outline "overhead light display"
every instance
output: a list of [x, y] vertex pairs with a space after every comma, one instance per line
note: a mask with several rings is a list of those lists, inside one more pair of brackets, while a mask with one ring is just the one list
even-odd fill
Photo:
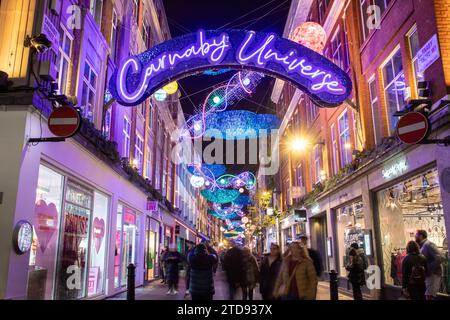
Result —
[[191, 174], [196, 174], [197, 170], [199, 170], [204, 174], [209, 175], [211, 172], [213, 176], [217, 177], [224, 174], [227, 170], [225, 165], [221, 164], [208, 164], [204, 163], [200, 165], [198, 164], [191, 164], [187, 166], [188, 170]]
[[232, 202], [235, 204], [245, 206], [251, 204], [251, 200], [249, 196], [241, 194], [241, 195]]
[[203, 187], [205, 183], [205, 179], [203, 177], [195, 175], [192, 175], [190, 179], [190, 181], [191, 185], [195, 188], [199, 188]]
[[163, 90], [169, 95], [176, 93], [178, 90], [178, 85], [177, 81], [174, 81], [168, 84], [163, 87]]
[[270, 114], [257, 114], [253, 112], [245, 110], [233, 110], [217, 113], [212, 113], [206, 116], [205, 121], [205, 125], [206, 129], [204, 135], [206, 137], [217, 137], [217, 132], [220, 132], [224, 140], [247, 139], [253, 139], [258, 138], [261, 132], [267, 133], [270, 130], [278, 129], [281, 123], [280, 119], [274, 115]]
[[239, 189], [244, 187], [249, 190], [251, 190], [255, 188], [255, 184], [256, 178], [253, 173], [249, 172], [250, 171], [246, 171], [234, 176], [236, 175], [227, 174], [220, 176], [217, 180], [218, 186], [222, 188], [230, 188]]
[[233, 202], [240, 194], [238, 190], [230, 189], [232, 190], [226, 189], [217, 189], [213, 191], [214, 190], [204, 189], [206, 190], [201, 190], [201, 195], [206, 199], [211, 202], [220, 204]]

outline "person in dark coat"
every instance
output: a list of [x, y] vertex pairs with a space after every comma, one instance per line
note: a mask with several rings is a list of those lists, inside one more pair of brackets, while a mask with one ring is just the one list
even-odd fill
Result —
[[413, 300], [425, 300], [426, 285], [425, 282], [427, 265], [427, 261], [424, 255], [421, 254], [419, 245], [414, 241], [409, 241], [406, 248], [407, 255], [402, 262], [402, 283], [403, 295], [407, 298]]
[[178, 293], [177, 288], [178, 290], [179, 270], [179, 263], [182, 261], [181, 254], [178, 252], [175, 244], [171, 244], [168, 251], [165, 255], [164, 259], [165, 263], [165, 269], [166, 275], [165, 273], [166, 282], [169, 288], [167, 294], [171, 294], [175, 295]]
[[165, 283], [165, 260], [164, 262], [165, 255], [168, 251], [168, 247], [166, 247], [162, 249], [160, 253], [159, 268], [160, 271], [161, 283]]
[[191, 250], [188, 256], [188, 260], [191, 268], [190, 275], [189, 288], [192, 300], [212, 300], [215, 292], [214, 288], [213, 269], [217, 262], [217, 257], [213, 254], [209, 253], [205, 244], [201, 243]]
[[189, 256], [191, 252], [195, 248], [194, 245], [190, 244], [187, 244], [186, 255], [186, 267], [185, 284], [186, 288], [185, 295], [185, 299], [188, 295], [189, 297], [190, 292], [189, 287], [190, 289], [190, 275], [191, 267], [189, 261]]
[[323, 266], [322, 259], [318, 251], [308, 247], [308, 236], [304, 234], [303, 233], [300, 237], [300, 243], [307, 248], [308, 253], [313, 262], [316, 272], [318, 278], [320, 277], [323, 271]]
[[251, 251], [248, 247], [244, 247], [242, 253], [243, 251], [243, 269], [244, 267], [243, 281], [241, 285], [243, 300], [253, 300], [253, 292], [255, 287], [258, 282], [259, 276], [259, 266], [257, 261]]
[[218, 263], [218, 261], [219, 257], [217, 251], [211, 246], [209, 241], [205, 240], [203, 240], [202, 243], [204, 243], [209, 253], [215, 255], [217, 263], [214, 265], [213, 271], [215, 274], [217, 269]]
[[353, 243], [349, 252], [349, 262], [346, 267], [346, 270], [349, 272], [348, 277], [349, 280], [352, 285], [354, 300], [363, 300], [363, 294], [362, 296], [361, 286], [365, 285], [365, 271], [366, 267], [365, 256], [363, 249], [358, 247], [360, 246], [356, 243]]
[[262, 259], [260, 270], [259, 282], [260, 286], [260, 292], [262, 296], [263, 300], [274, 300], [273, 292], [275, 285], [280, 269], [282, 263], [281, 252], [279, 245], [272, 243], [270, 249], [270, 253]]
[[235, 245], [227, 251], [224, 257], [223, 266], [226, 274], [229, 287], [229, 300], [233, 300], [237, 289], [243, 281], [244, 270], [243, 269], [243, 257], [242, 250]]

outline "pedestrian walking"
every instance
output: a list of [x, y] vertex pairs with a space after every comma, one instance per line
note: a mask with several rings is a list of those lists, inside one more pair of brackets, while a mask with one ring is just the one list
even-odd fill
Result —
[[233, 243], [233, 247], [228, 250], [224, 256], [223, 267], [226, 273], [229, 290], [229, 300], [234, 300], [235, 294], [237, 289], [243, 281], [243, 257], [242, 250]]
[[316, 250], [309, 247], [308, 246], [308, 237], [306, 234], [302, 234], [301, 236], [300, 234], [300, 243], [307, 248], [308, 254], [312, 260], [315, 268], [317, 277], [320, 278], [323, 272], [323, 266], [322, 259], [320, 253]]
[[174, 295], [178, 293], [179, 269], [179, 263], [182, 261], [181, 256], [177, 249], [175, 244], [171, 244], [169, 247], [169, 251], [166, 253], [164, 258], [165, 264], [165, 278], [168, 285], [169, 290], [168, 290], [167, 294], [172, 294]]
[[243, 260], [242, 264], [244, 269], [243, 281], [241, 285], [243, 300], [253, 300], [253, 292], [255, 288], [259, 278], [259, 268], [257, 260], [248, 247], [244, 247], [242, 252]]
[[348, 277], [349, 280], [352, 285], [354, 300], [363, 300], [363, 297], [361, 287], [365, 285], [365, 271], [368, 267], [367, 260], [363, 249], [358, 247], [360, 246], [356, 243], [352, 243], [350, 247], [348, 264], [346, 266], [346, 270], [349, 272]]
[[425, 300], [426, 284], [425, 286], [426, 273], [427, 261], [424, 255], [421, 254], [419, 245], [414, 241], [409, 241], [406, 248], [407, 256], [403, 259], [402, 264], [402, 294], [405, 298], [413, 300]]
[[161, 283], [165, 283], [165, 259], [164, 261], [165, 255], [168, 251], [168, 247], [166, 247], [161, 250], [159, 260], [159, 266], [160, 276], [162, 280], [161, 279]]
[[189, 255], [194, 248], [193, 244], [188, 243], [187, 245], [186, 252], [186, 265], [185, 284], [185, 293], [184, 297], [187, 298], [190, 294], [190, 276], [191, 266], [189, 260]]
[[211, 246], [209, 241], [207, 240], [203, 240], [202, 243], [204, 243], [209, 253], [215, 255], [217, 263], [214, 265], [213, 271], [215, 275], [217, 269], [218, 263], [218, 254], [216, 250]]
[[425, 296], [427, 300], [435, 299], [441, 285], [443, 272], [442, 267], [443, 264], [446, 259], [442, 251], [432, 242], [427, 238], [428, 236], [427, 231], [423, 230], [417, 230], [415, 237], [416, 242], [419, 244], [421, 252], [425, 257], [427, 261], [426, 276], [425, 282], [426, 288]]
[[272, 243], [270, 247], [270, 252], [267, 256], [263, 257], [261, 264], [259, 278], [259, 284], [260, 292], [262, 296], [263, 300], [273, 300], [274, 298], [273, 293], [275, 285], [280, 269], [282, 263], [281, 252], [279, 245]]
[[288, 250], [287, 254], [283, 259], [279, 276], [276, 282], [274, 290], [274, 297], [283, 299], [284, 300], [315, 300], [317, 281], [317, 277], [313, 262], [309, 256], [306, 248], [297, 242], [293, 242]]
[[201, 243], [189, 252], [188, 259], [191, 268], [190, 275], [190, 281], [189, 288], [192, 300], [212, 300], [215, 292], [214, 288], [213, 269], [217, 263], [217, 259], [216, 255], [209, 253], [205, 244]]

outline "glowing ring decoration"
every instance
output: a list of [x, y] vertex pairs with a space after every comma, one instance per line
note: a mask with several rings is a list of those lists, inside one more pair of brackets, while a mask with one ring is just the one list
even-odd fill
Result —
[[157, 45], [138, 55], [125, 58], [119, 65], [109, 81], [109, 86], [111, 93], [119, 104], [127, 106], [139, 105], [157, 90], [167, 84], [187, 76], [215, 68], [243, 69], [256, 71], [290, 82], [306, 94], [319, 105], [327, 107], [335, 107], [341, 104], [348, 98], [352, 91], [352, 83], [347, 73], [332, 62], [318, 53], [293, 41], [279, 37], [275, 34], [242, 30], [204, 30], [174, 38]]
[[216, 182], [219, 188], [230, 188], [239, 189], [244, 187], [248, 190], [253, 190], [256, 185], [256, 178], [253, 173], [247, 171], [243, 172], [236, 176], [230, 174], [226, 174], [221, 176], [217, 178]]

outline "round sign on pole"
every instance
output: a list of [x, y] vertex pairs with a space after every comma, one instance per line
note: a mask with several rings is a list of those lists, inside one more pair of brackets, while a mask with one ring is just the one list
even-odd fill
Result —
[[63, 106], [57, 108], [53, 110], [48, 119], [48, 127], [51, 133], [59, 137], [70, 137], [77, 133], [81, 125], [81, 118], [79, 112], [75, 109], [71, 107], [67, 106]]
[[401, 117], [397, 125], [396, 131], [397, 135], [402, 142], [406, 144], [415, 144], [419, 143], [425, 139], [428, 134], [430, 125], [427, 117], [423, 114], [419, 112], [410, 112]]

